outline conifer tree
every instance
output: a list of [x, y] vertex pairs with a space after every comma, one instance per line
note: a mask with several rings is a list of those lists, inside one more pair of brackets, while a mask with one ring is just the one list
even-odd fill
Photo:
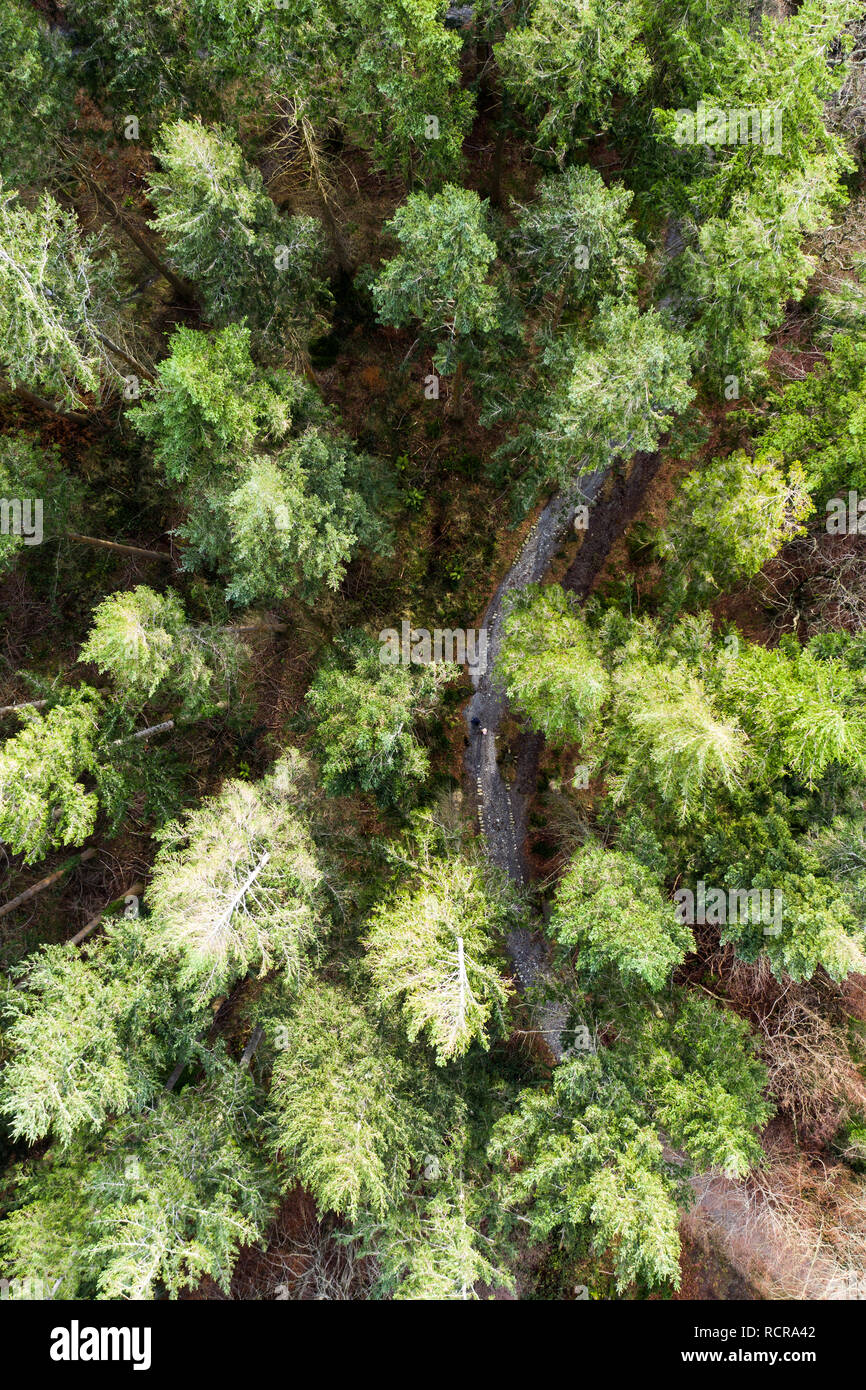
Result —
[[2, 1112], [9, 1118], [12, 1134], [32, 1144], [50, 1135], [65, 1149], [78, 1136], [101, 1131], [110, 1115], [143, 1108], [162, 1089], [175, 1062], [190, 1055], [196, 1034], [206, 1021], [177, 986], [170, 972], [158, 969], [147, 945], [147, 928], [142, 919], [120, 919], [80, 951], [69, 945], [46, 945], [15, 970], [18, 988], [9, 992], [4, 1005], [6, 1036], [12, 1054], [2, 1078]]
[[275, 1139], [289, 1181], [298, 1179], [313, 1192], [320, 1210], [330, 1210], [354, 1219], [363, 1208], [381, 1217], [407, 1184], [412, 1158], [422, 1143], [419, 1117], [407, 1093], [407, 1069], [344, 988], [314, 983], [305, 989], [285, 1024], [282, 1039], [285, 1044], [275, 1062], [269, 1102], [274, 1115]]
[[[643, 1292], [662, 1286], [679, 1287], [679, 1204], [690, 1200], [685, 1181], [691, 1172], [720, 1167], [730, 1176], [743, 1176], [761, 1157], [754, 1131], [768, 1122], [773, 1110], [761, 1096], [766, 1077], [756, 1060], [746, 1023], [700, 996], [676, 993], [674, 1008], [652, 1010], [635, 1004], [616, 1010], [616, 1039], [611, 1045], [558, 1065], [548, 1090], [527, 1089], [512, 1113], [497, 1122], [490, 1147], [491, 1159], [500, 1166], [502, 1195], [526, 1213], [533, 1238], [546, 1239], [556, 1232], [562, 1245], [581, 1251], [588, 1234], [593, 1253], [611, 1260], [618, 1292], [636, 1280]], [[666, 1156], [661, 1133], [678, 1156]]]
[[502, 304], [496, 287], [488, 282], [488, 273], [498, 251], [486, 228], [486, 207], [475, 192], [448, 183], [441, 192], [431, 196], [421, 193], [411, 194], [386, 227], [399, 242], [401, 252], [384, 264], [370, 286], [379, 322], [400, 326], [417, 321], [427, 339], [435, 345], [434, 366], [441, 375], [456, 373], [453, 410], [460, 412], [463, 356], [468, 344], [495, 330]]
[[[31, 546], [62, 535], [81, 500], [81, 487], [59, 466], [57, 450], [44, 450], [24, 434], [0, 437], [0, 496], [14, 508], [16, 500], [22, 507], [22, 526], [18, 528], [11, 524], [0, 533], [0, 576], [12, 568], [18, 560], [26, 556]], [[14, 513], [10, 510], [10, 518], [14, 521]]]
[[751, 458], [740, 450], [726, 459], [717, 459], [705, 470], [695, 471], [684, 480], [669, 515], [660, 545], [666, 562], [665, 579], [671, 606], [694, 606], [710, 602], [720, 592], [754, 576], [781, 548], [786, 541], [804, 533], [803, 522], [814, 508], [805, 488], [804, 470], [796, 464], [786, 473], [775, 459], [764, 457]]
[[97, 606], [91, 631], [79, 657], [82, 662], [91, 662], [104, 674], [109, 674], [119, 694], [132, 704], [142, 705], [157, 695], [172, 702], [172, 709], [179, 719], [203, 717], [216, 707], [215, 695], [226, 691], [241, 661], [239, 643], [229, 630], [189, 625], [180, 597], [169, 589], [163, 596], [142, 584], [132, 590], [112, 595]]
[[357, 453], [313, 387], [287, 371], [258, 370], [251, 359], [249, 329], [232, 324], [214, 336], [180, 327], [171, 340], [171, 355], [160, 364], [154, 389], [145, 391], [142, 405], [128, 414], [132, 424], [149, 442], [170, 486], [180, 485], [187, 507], [187, 520], [177, 529], [184, 542], [183, 567], [214, 566], [225, 578], [227, 598], [239, 604], [279, 601], [297, 592], [310, 602], [325, 586], [336, 588], [358, 543], [384, 547], [384, 531], [372, 514], [374, 482], [368, 460]]
[[746, 781], [749, 745], [745, 732], [735, 719], [725, 717], [700, 679], [681, 664], [661, 665], [637, 661], [622, 666], [615, 679], [615, 699], [623, 724], [616, 744], [623, 762], [611, 783], [615, 801], [637, 786], [651, 787], [681, 823], [688, 821], [720, 790], [732, 791]]
[[[824, 225], [846, 198], [841, 179], [851, 167], [843, 136], [827, 127], [825, 100], [837, 85], [837, 69], [827, 61], [846, 23], [857, 12], [852, 0], [806, 0], [782, 23], [764, 15], [753, 34], [741, 15], [722, 15], [722, 25], [676, 24], [666, 38], [680, 72], [680, 109], [654, 112], [664, 137], [682, 150], [677, 159], [692, 164], [692, 177], [683, 179], [678, 167], [666, 183], [666, 199], [687, 210], [687, 247], [672, 271], [683, 307], [698, 319], [707, 372], [717, 382], [732, 375], [755, 380], [766, 356], [765, 336], [781, 324], [787, 300], [801, 297], [814, 263], [801, 245], [804, 236]], [[703, 103], [704, 118], [701, 136], [697, 127], [699, 101]]]
[[576, 852], [557, 886], [550, 930], [560, 944], [578, 949], [577, 967], [581, 977], [587, 980], [613, 966], [624, 982], [640, 982], [655, 990], [662, 988], [672, 970], [695, 945], [690, 930], [677, 922], [673, 905], [665, 901], [658, 880], [634, 855], [589, 843]]
[[549, 0], [536, 0], [530, 10], [527, 24], [513, 26], [493, 50], [506, 88], [518, 103], [527, 107], [536, 125], [540, 146], [554, 151], [561, 162], [609, 113], [616, 95], [635, 96], [651, 73], [650, 63], [640, 38], [644, 12], [640, 0], [565, 0], [565, 4]]
[[44, 193], [32, 209], [21, 202], [16, 192], [0, 186], [0, 335], [2, 339], [2, 371], [13, 385], [20, 384], [69, 405], [81, 404], [87, 394], [99, 395], [101, 367], [110, 360], [106, 349], [112, 345], [101, 330], [107, 316], [107, 296], [116, 275], [110, 262], [97, 260], [93, 243], [82, 240], [74, 214], [63, 210], [49, 193]]
[[627, 214], [633, 195], [624, 185], [605, 186], [600, 174], [590, 166], [572, 166], [561, 173], [542, 178], [534, 202], [517, 206], [518, 228], [515, 247], [517, 262], [526, 279], [531, 303], [549, 295], [556, 295], [558, 312], [566, 301], [581, 303], [596, 301], [606, 294], [627, 293], [634, 288], [635, 272], [646, 256], [642, 245], [632, 234]]
[[190, 810], [181, 822], [168, 824], [158, 834], [160, 845], [147, 895], [151, 946], [159, 955], [180, 959], [180, 977], [197, 997], [207, 1000], [229, 988], [241, 976], [252, 970], [262, 974], [277, 966], [294, 982], [302, 976], [307, 953], [313, 948], [321, 924], [323, 872], [301, 808], [309, 804], [312, 790], [307, 770], [298, 754], [288, 753], [260, 783], [228, 781], [219, 795]]
[[494, 1019], [501, 1029], [509, 988], [496, 965], [493, 943], [507, 913], [507, 901], [486, 885], [481, 871], [475, 864], [453, 859], [434, 860], [423, 866], [417, 882], [396, 892], [375, 909], [367, 939], [368, 961], [376, 994], [385, 1007], [399, 1006], [410, 1041], [423, 1034], [435, 1050], [439, 1065], [463, 1055], [475, 1040], [489, 1048], [489, 1026]]
[[[11, 1269], [35, 1269], [52, 1288], [62, 1279], [56, 1297], [139, 1300], [178, 1295], [209, 1277], [227, 1294], [240, 1247], [261, 1241], [274, 1208], [274, 1177], [262, 1157], [258, 1126], [261, 1104], [250, 1075], [217, 1051], [204, 1056], [204, 1074], [177, 1094], [168, 1094], [149, 1107], [119, 1119], [106, 1130], [98, 1148], [76, 1141], [65, 1155], [53, 1150], [32, 1165], [20, 1185], [20, 1204], [4, 1227], [1, 1244]], [[76, 1238], [73, 1250], [67, 1243], [72, 1232]]]
[[581, 742], [592, 735], [609, 690], [609, 676], [594, 650], [585, 626], [565, 592], [557, 584], [543, 587], [527, 586], [509, 610], [497, 668], [510, 699], [551, 742]]
[[690, 384], [691, 346], [685, 338], [666, 325], [661, 315], [652, 309], [642, 315], [634, 301], [603, 298], [585, 336], [561, 335], [546, 345], [541, 359], [545, 385], [537, 391], [532, 416], [500, 452], [515, 457], [529, 478], [522, 483], [524, 490], [552, 481], [569, 490], [582, 473], [607, 467], [612, 457], [629, 458], [636, 452], [654, 450], [666, 428], [692, 401], [696, 392]]
[[51, 159], [46, 160], [45, 123], [56, 123], [69, 114], [71, 99], [69, 72], [71, 56], [59, 34], [48, 26], [24, 0], [8, 0], [0, 15], [0, 171], [0, 178], [23, 185], [33, 182], [34, 170], [43, 165], [50, 167]]
[[362, 632], [345, 634], [337, 650], [320, 667], [306, 697], [316, 719], [314, 745], [321, 760], [321, 781], [328, 794], [339, 795], [359, 791], [373, 793], [383, 805], [395, 805], [407, 798], [427, 775], [430, 758], [416, 736], [412, 725], [434, 711], [441, 686], [457, 672], [445, 662], [416, 667], [382, 661], [383, 648]]
[[101, 699], [96, 690], [83, 686], [64, 695], [63, 701], [43, 713], [31, 706], [22, 706], [17, 715], [23, 727], [0, 747], [0, 838], [14, 854], [21, 853], [29, 865], [45, 855], [53, 848], [80, 843], [94, 830], [99, 804], [95, 793], [87, 789], [84, 779], [96, 770]]
[[217, 328], [231, 322], [246, 321], [254, 348], [279, 362], [287, 356], [296, 364], [303, 361], [309, 339], [322, 322], [318, 311], [328, 295], [318, 272], [325, 252], [320, 224], [312, 217], [282, 216], [263, 187], [261, 176], [246, 160], [230, 133], [219, 126], [209, 129], [196, 122], [180, 121], [163, 127], [155, 151], [162, 171], [149, 180], [150, 196], [158, 212], [153, 225], [163, 235], [176, 268], [200, 288], [207, 316]]

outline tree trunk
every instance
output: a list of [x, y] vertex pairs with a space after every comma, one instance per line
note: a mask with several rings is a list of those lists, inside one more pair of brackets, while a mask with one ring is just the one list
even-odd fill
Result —
[[240, 1064], [241, 1069], [247, 1069], [264, 1035], [264, 1028], [260, 1025], [256, 1025], [244, 1049]]
[[45, 411], [57, 417], [84, 424], [92, 424], [93, 420], [89, 415], [75, 411], [67, 411], [55, 406], [50, 402], [32, 392], [19, 383], [13, 387], [13, 392], [28, 404]]
[[122, 904], [128, 896], [140, 896], [144, 890], [144, 884], [140, 882], [135, 882], [119, 897], [109, 903], [98, 913], [78, 932], [71, 938], [67, 944], [72, 945], [80, 945], [101, 923], [105, 914]]
[[122, 738], [113, 740], [111, 746], [118, 746], [135, 739], [142, 739], [157, 733], [168, 731], [175, 727], [174, 720], [171, 719], [166, 721], [133, 733]]
[[310, 169], [311, 177], [315, 186], [324, 221], [341, 270], [347, 274], [352, 274], [354, 267], [345, 242], [332, 210], [326, 181], [321, 172], [314, 131], [306, 117], [301, 117], [299, 124], [307, 153]]
[[63, 877], [68, 872], [79, 864], [88, 860], [96, 854], [96, 848], [88, 848], [68, 860], [57, 870], [18, 895], [0, 908], [0, 917], [4, 916], [31, 899], [40, 892]]
[[[190, 304], [196, 304], [196, 296], [193, 287], [169, 267], [159, 256], [143, 233], [138, 229], [132, 219], [122, 210], [89, 170], [73, 154], [72, 165], [75, 171], [96, 197], [97, 201], [156, 270], [172, 287], [181, 300]], [[60, 141], [54, 141], [68, 159], [71, 152]]]
[[136, 555], [143, 558], [156, 559], [167, 561], [172, 561], [171, 552], [158, 552], [143, 548], [123, 544], [74, 532], [67, 532], [66, 535], [69, 539], [92, 545], [104, 547], [118, 552]]
[[48, 702], [47, 698], [42, 700], [25, 702], [0, 707], [0, 715], [11, 713], [21, 709], [32, 708], [39, 708], [44, 707]]
[[287, 626], [285, 623], [278, 622], [276, 623], [258, 623], [238, 625], [229, 625], [221, 626], [218, 631], [237, 633], [265, 631], [270, 631], [277, 632], [286, 630]]
[[155, 382], [156, 378], [145, 366], [100, 331], [96, 331], [97, 338], [112, 352], [130, 365], [138, 373], [151, 383]]

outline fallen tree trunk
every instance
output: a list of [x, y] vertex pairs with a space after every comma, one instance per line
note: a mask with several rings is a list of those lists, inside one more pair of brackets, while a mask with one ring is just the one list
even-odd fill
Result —
[[79, 864], [92, 858], [96, 853], [96, 848], [88, 848], [68, 860], [57, 870], [23, 892], [0, 908], [0, 917], [4, 916], [31, 899], [46, 888], [63, 877]]

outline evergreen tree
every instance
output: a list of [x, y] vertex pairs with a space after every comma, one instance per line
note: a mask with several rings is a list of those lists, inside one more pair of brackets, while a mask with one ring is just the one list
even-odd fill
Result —
[[106, 297], [114, 279], [112, 265], [95, 259], [95, 247], [81, 238], [74, 214], [63, 210], [48, 192], [31, 209], [21, 202], [17, 193], [0, 186], [0, 334], [3, 340], [2, 371], [13, 385], [20, 384], [70, 405], [81, 403], [87, 394], [99, 395], [101, 367], [107, 361], [106, 340], [100, 327], [106, 316]]
[[500, 1030], [510, 987], [497, 968], [494, 951], [495, 934], [507, 914], [507, 899], [494, 887], [488, 887], [478, 866], [452, 858], [427, 862], [416, 882], [393, 894], [375, 909], [367, 939], [368, 961], [376, 994], [386, 1008], [398, 1003], [410, 1041], [423, 1034], [435, 1049], [439, 1065], [464, 1054], [475, 1040], [489, 1048], [488, 1025], [495, 1019]]
[[218, 795], [188, 812], [181, 823], [171, 823], [158, 832], [160, 846], [147, 895], [150, 945], [155, 952], [180, 961], [180, 978], [200, 999], [207, 1000], [227, 989], [251, 969], [261, 974], [277, 966], [295, 981], [302, 975], [306, 957], [320, 929], [322, 868], [301, 809], [311, 801], [310, 777], [299, 755], [289, 752], [259, 784], [230, 780]]
[[19, 988], [9, 991], [4, 1004], [7, 1042], [12, 1052], [2, 1078], [2, 1112], [8, 1116], [13, 1136], [32, 1144], [50, 1135], [65, 1149], [78, 1136], [101, 1131], [111, 1114], [140, 1110], [159, 1093], [176, 1061], [191, 1054], [195, 1036], [205, 1022], [167, 973], [158, 969], [149, 950], [145, 923], [132, 919], [109, 925], [99, 939], [79, 950], [68, 945], [45, 945], [14, 971]]
[[[37, 1270], [53, 1287], [60, 1271], [63, 1297], [112, 1300], [175, 1297], [209, 1277], [227, 1294], [240, 1247], [261, 1241], [273, 1210], [274, 1180], [262, 1156], [257, 1126], [261, 1107], [250, 1076], [216, 1052], [206, 1057], [205, 1076], [176, 1095], [166, 1094], [155, 1105], [115, 1122], [106, 1132], [98, 1152], [77, 1142], [65, 1156], [52, 1151], [21, 1176], [20, 1203], [4, 1225], [3, 1246], [12, 1269]], [[74, 1231], [77, 1244], [70, 1250], [67, 1237]]]
[[[676, 995], [678, 1009], [656, 1010], [637, 1007], [617, 1010], [617, 1039], [609, 1046], [557, 1066], [549, 1090], [527, 1089], [512, 1113], [496, 1123], [490, 1153], [502, 1173], [503, 1195], [526, 1212], [532, 1238], [546, 1239], [556, 1232], [562, 1245], [611, 1259], [618, 1292], [637, 1280], [642, 1290], [680, 1285], [678, 1206], [689, 1202], [688, 1174], [718, 1166], [731, 1176], [744, 1175], [761, 1157], [753, 1131], [765, 1124], [773, 1112], [760, 1095], [765, 1081], [744, 1022], [696, 995]], [[667, 1156], [659, 1131], [679, 1154]]]
[[615, 458], [629, 459], [636, 451], [653, 451], [666, 428], [693, 400], [695, 393], [689, 383], [691, 349], [686, 339], [671, 330], [654, 310], [641, 314], [636, 304], [605, 297], [584, 339], [563, 335], [547, 344], [542, 359], [548, 389], [538, 391], [533, 419], [521, 427], [502, 452], [516, 456], [536, 488], [549, 479], [570, 490], [581, 474], [605, 467]]
[[640, 39], [644, 7], [639, 0], [567, 0], [563, 3], [538, 0], [530, 8], [528, 23], [513, 27], [495, 47], [495, 55], [506, 89], [518, 103], [527, 107], [536, 127], [540, 146], [555, 151], [560, 162], [609, 115], [616, 95], [634, 96], [650, 76], [650, 62]]
[[324, 252], [320, 224], [311, 217], [283, 217], [265, 191], [259, 172], [248, 163], [227, 129], [204, 127], [195, 122], [179, 121], [162, 128], [155, 153], [163, 168], [149, 180], [150, 196], [158, 212], [153, 225], [164, 237], [176, 268], [201, 289], [206, 314], [216, 327], [242, 320], [250, 327], [252, 344], [261, 352], [302, 362], [310, 337], [321, 324], [318, 308], [326, 299], [326, 287], [317, 274]]
[[285, 1025], [282, 1040], [286, 1044], [275, 1061], [270, 1096], [277, 1145], [289, 1183], [299, 1179], [313, 1194], [320, 1208], [355, 1218], [363, 1208], [381, 1216], [404, 1190], [420, 1137], [420, 1120], [406, 1091], [408, 1071], [345, 989], [319, 984], [305, 988]]
[[21, 184], [32, 183], [34, 168], [51, 165], [50, 158], [46, 159], [45, 125], [54, 125], [70, 113], [71, 95], [68, 77], [70, 56], [59, 34], [48, 26], [24, 0], [8, 0], [0, 16], [0, 168], [0, 179]]
[[709, 799], [723, 790], [732, 791], [745, 781], [749, 746], [744, 730], [733, 718], [726, 719], [702, 681], [681, 665], [637, 662], [622, 665], [615, 679], [615, 699], [621, 722], [615, 740], [620, 769], [610, 782], [615, 801], [642, 787], [652, 790], [682, 824], [707, 806]]
[[442, 0], [417, 0], [373, 6], [370, 0], [340, 0], [337, 4], [315, 0], [300, 10], [285, 9], [273, 14], [265, 30], [265, 51], [276, 81], [300, 127], [308, 121], [320, 146], [334, 126], [369, 153], [376, 168], [401, 175], [409, 185], [417, 178], [427, 185], [458, 173], [462, 162], [462, 145], [473, 116], [472, 94], [462, 88], [460, 62], [462, 38], [442, 25]]
[[62, 702], [42, 713], [31, 706], [22, 706], [17, 715], [23, 727], [0, 747], [0, 837], [13, 853], [23, 853], [25, 863], [33, 863], [56, 847], [80, 843], [94, 830], [99, 805], [96, 794], [86, 788], [84, 778], [96, 771], [101, 700], [97, 692], [85, 686], [65, 694]]
[[331, 655], [319, 669], [306, 697], [316, 720], [314, 746], [321, 761], [321, 781], [328, 794], [341, 795], [357, 791], [372, 792], [383, 805], [395, 805], [415, 791], [415, 785], [427, 777], [430, 758], [413, 731], [413, 723], [434, 711], [441, 686], [457, 672], [444, 662], [418, 667], [382, 662], [384, 649], [363, 633], [351, 633], [342, 640], [340, 653]]
[[677, 922], [672, 904], [665, 901], [657, 879], [634, 855], [589, 843], [576, 852], [557, 886], [550, 931], [561, 945], [578, 949], [577, 971], [587, 980], [613, 966], [625, 982], [641, 982], [655, 991], [662, 988], [671, 971], [695, 945], [690, 931]]
[[793, 536], [805, 534], [802, 523], [812, 510], [802, 468], [794, 464], [787, 474], [772, 457], [751, 458], [740, 450], [726, 459], [715, 459], [707, 469], [693, 472], [683, 482], [671, 508], [660, 545], [666, 562], [665, 579], [671, 606], [696, 606], [712, 601], [720, 592], [753, 577]]
[[835, 492], [846, 494], [849, 488], [866, 491], [866, 344], [846, 334], [837, 334], [825, 363], [820, 363], [801, 381], [794, 381], [769, 395], [769, 418], [758, 431], [752, 446], [759, 456], [781, 456], [792, 469], [798, 461], [804, 467], [808, 490], [822, 501]]
[[[10, 523], [7, 529], [0, 531], [0, 577], [12, 568], [28, 551], [35, 542], [63, 535], [69, 520], [81, 499], [81, 487], [59, 467], [57, 450], [44, 450], [24, 434], [0, 437], [0, 497], [13, 505], [16, 500], [22, 504], [22, 521], [27, 523], [18, 530]], [[32, 534], [32, 541], [26, 538], [28, 529]], [[24, 508], [28, 506], [30, 510], [25, 518]]]
[[[687, 210], [687, 246], [674, 271], [683, 310], [697, 316], [706, 351], [707, 369], [716, 380], [731, 374], [753, 379], [767, 354], [763, 338], [782, 323], [786, 301], [801, 296], [812, 271], [813, 259], [800, 247], [803, 236], [820, 228], [846, 197], [840, 179], [851, 166], [842, 136], [827, 127], [824, 102], [837, 85], [837, 75], [827, 60], [847, 20], [856, 13], [852, 0], [807, 0], [781, 24], [764, 15], [754, 36], [740, 15], [700, 33], [689, 25], [672, 27], [669, 37], [678, 53], [683, 109], [655, 113], [662, 134], [682, 148], [687, 162], [696, 163], [685, 182], [678, 168], [664, 186], [665, 201]], [[700, 141], [696, 124], [698, 100], [705, 102], [704, 139]], [[748, 126], [763, 113], [767, 128], [759, 139]], [[740, 119], [746, 120], [746, 135], [740, 133]]]
[[475, 192], [447, 184], [440, 193], [431, 196], [421, 193], [412, 194], [385, 228], [400, 242], [400, 253], [385, 263], [370, 286], [379, 322], [399, 326], [416, 321], [427, 339], [436, 344], [433, 367], [444, 376], [457, 372], [454, 390], [454, 410], [460, 411], [463, 355], [467, 344], [495, 330], [502, 304], [496, 287], [487, 282], [489, 271], [498, 251], [486, 229], [486, 207]]
[[634, 194], [620, 184], [606, 187], [598, 171], [588, 166], [572, 166], [560, 174], [546, 176], [539, 184], [536, 199], [529, 205], [517, 205], [518, 227], [515, 250], [518, 264], [525, 277], [531, 303], [549, 295], [556, 295], [559, 311], [567, 300], [577, 304], [596, 301], [604, 295], [632, 291], [636, 269], [646, 257], [643, 246], [632, 234], [627, 214]]
[[605, 668], [594, 652], [586, 628], [565, 592], [557, 584], [544, 587], [528, 586], [510, 608], [505, 624], [505, 636], [496, 666], [508, 695], [534, 727], [555, 743], [582, 742], [593, 733], [609, 690], [609, 679]]
[[257, 371], [250, 355], [248, 329], [233, 324], [214, 336], [181, 328], [172, 336], [170, 356], [159, 365], [157, 382], [140, 407], [130, 413], [131, 424], [149, 441], [170, 485], [181, 485], [188, 516], [177, 532], [187, 542], [183, 557], [184, 568], [214, 567], [225, 577], [227, 598], [240, 604], [280, 601], [297, 592], [310, 601], [326, 586], [336, 589], [359, 542], [383, 547], [383, 530], [373, 517], [370, 504], [373, 485], [367, 460], [356, 452], [313, 387], [287, 371]]
[[93, 627], [81, 652], [80, 661], [93, 663], [104, 674], [109, 674], [119, 694], [132, 704], [143, 704], [157, 695], [172, 702], [172, 710], [180, 719], [203, 717], [216, 707], [215, 694], [227, 689], [240, 661], [239, 643], [229, 630], [190, 626], [180, 599], [171, 589], [164, 596], [141, 584], [133, 590], [112, 595], [95, 608]]

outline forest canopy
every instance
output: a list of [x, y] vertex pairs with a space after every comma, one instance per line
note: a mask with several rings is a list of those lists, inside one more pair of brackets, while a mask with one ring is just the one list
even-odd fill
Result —
[[[453, 7], [442, 1], [5, 0], [0, 29], [0, 1298], [78, 1300], [612, 1300], [748, 1297], [824, 1299], [866, 1281], [866, 242], [866, 21], [860, 0], [481, 0]], [[761, 1274], [739, 1237], [747, 1227], [766, 1256]]]

